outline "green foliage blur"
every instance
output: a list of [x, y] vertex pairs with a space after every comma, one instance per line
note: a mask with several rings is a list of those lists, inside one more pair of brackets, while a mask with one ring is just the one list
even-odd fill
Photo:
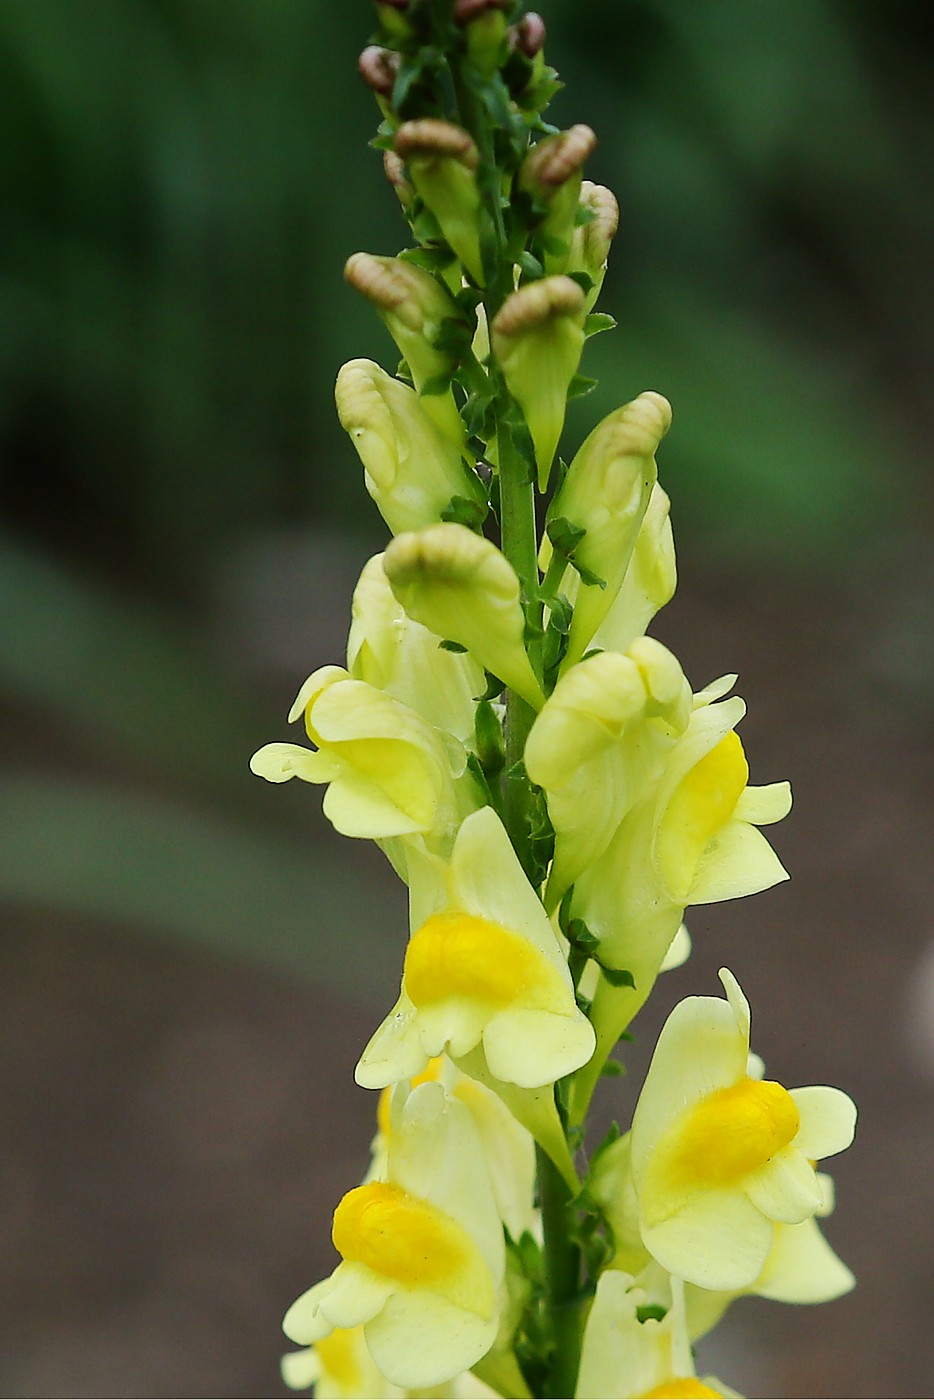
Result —
[[[355, 354], [395, 363], [388, 336], [342, 281], [343, 260], [356, 249], [395, 253], [405, 230], [370, 140], [378, 113], [355, 68], [373, 23], [368, 5], [307, 0], [0, 0], [0, 179], [0, 438], [3, 462], [0, 549], [0, 700], [12, 723], [6, 805], [18, 837], [0, 856], [0, 900], [62, 906], [313, 968], [306, 921], [285, 898], [264, 919], [265, 848], [248, 827], [273, 811], [244, 770], [251, 748], [276, 735], [231, 661], [205, 643], [209, 599], [225, 592], [230, 555], [255, 540], [350, 534], [360, 561], [384, 536], [332, 407], [336, 369]], [[601, 385], [570, 411], [568, 441], [578, 440], [602, 414], [648, 386], [666, 393], [676, 412], [662, 467], [680, 537], [732, 567], [750, 561], [825, 574], [853, 569], [867, 543], [930, 517], [930, 484], [919, 468], [930, 427], [925, 394], [934, 330], [927, 256], [933, 230], [930, 50], [923, 6], [876, 0], [538, 0], [549, 31], [548, 53], [568, 85], [550, 109], [555, 123], [589, 122], [601, 140], [588, 174], [619, 194], [623, 218], [601, 304], [621, 327], [592, 341], [584, 367]], [[277, 881], [337, 897], [340, 857], [314, 858], [295, 794], [278, 793]], [[225, 845], [238, 851], [239, 893], [219, 909], [211, 905]], [[78, 841], [78, 812], [96, 813]]]

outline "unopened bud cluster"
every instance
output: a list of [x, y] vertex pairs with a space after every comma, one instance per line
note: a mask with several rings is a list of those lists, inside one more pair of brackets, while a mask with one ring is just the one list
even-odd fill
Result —
[[544, 58], [544, 24], [511, 0], [378, 0], [379, 29], [359, 62], [383, 114], [377, 142], [412, 235], [401, 254], [354, 253], [345, 277], [377, 310], [402, 359], [398, 366], [353, 359], [337, 376], [336, 407], [392, 539], [362, 570], [344, 664], [321, 667], [302, 686], [291, 712], [308, 742], [267, 744], [252, 759], [253, 770], [275, 783], [294, 778], [325, 786], [324, 812], [342, 834], [376, 841], [408, 888], [410, 919], [397, 1000], [360, 1054], [356, 1082], [379, 1094], [371, 1167], [334, 1210], [335, 1270], [289, 1308], [284, 1330], [301, 1349], [284, 1359], [286, 1382], [333, 1396], [465, 1395], [734, 1396], [721, 1380], [696, 1377], [692, 1346], [742, 1294], [813, 1303], [842, 1295], [854, 1281], [817, 1225], [833, 1208], [832, 1182], [815, 1164], [850, 1144], [856, 1110], [839, 1089], [782, 1087], [750, 1050], [750, 1007], [733, 973], [721, 970], [724, 997], [689, 996], [667, 1018], [629, 1128], [585, 1154], [585, 1133], [592, 1092], [659, 976], [688, 957], [687, 909], [765, 890], [788, 878], [763, 829], [789, 812], [788, 783], [753, 784], [737, 728], [746, 710], [730, 674], [695, 691], [674, 654], [646, 631], [676, 590], [672, 526], [656, 462], [672, 418], [663, 396], [644, 391], [599, 422], [565, 463], [557, 456], [588, 336], [613, 324], [594, 310], [619, 216], [613, 194], [583, 177], [597, 139], [583, 124], [558, 132], [542, 116], [557, 83]]

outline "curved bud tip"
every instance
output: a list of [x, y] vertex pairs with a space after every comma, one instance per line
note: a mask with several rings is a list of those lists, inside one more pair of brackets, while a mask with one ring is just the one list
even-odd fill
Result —
[[370, 45], [361, 52], [358, 61], [358, 71], [369, 88], [380, 96], [389, 97], [392, 93], [399, 67], [400, 56], [392, 51], [377, 45]]
[[516, 43], [521, 52], [530, 60], [535, 58], [541, 51], [544, 45], [546, 36], [546, 29], [543, 19], [538, 13], [530, 11], [522, 17], [515, 29]]
[[479, 155], [476, 145], [467, 131], [457, 125], [440, 119], [424, 118], [403, 123], [395, 134], [394, 147], [396, 155], [404, 161], [414, 158], [451, 158], [473, 171], [478, 167]]
[[617, 233], [619, 225], [619, 206], [615, 195], [607, 187], [585, 180], [581, 187], [581, 203], [594, 214], [591, 222], [584, 226], [585, 234], [608, 247]]
[[576, 124], [567, 130], [546, 138], [537, 144], [523, 163], [521, 180], [524, 185], [554, 188], [563, 185], [574, 175], [579, 172], [595, 148], [597, 141], [596, 135], [590, 127], [584, 124]]
[[388, 260], [362, 251], [349, 256], [344, 268], [344, 276], [346, 281], [382, 309], [395, 310], [406, 300], [408, 287], [404, 279]]
[[404, 164], [400, 157], [392, 150], [388, 149], [383, 152], [383, 160], [384, 172], [389, 182], [392, 186], [404, 209], [408, 206], [415, 193], [414, 188], [406, 178]]
[[579, 316], [583, 313], [584, 294], [578, 282], [568, 276], [553, 276], [529, 283], [507, 297], [494, 319], [491, 327], [494, 341], [502, 342], [531, 330], [552, 318], [563, 316]]
[[652, 440], [652, 451], [667, 433], [672, 423], [672, 411], [671, 404], [664, 396], [654, 391], [642, 391], [628, 407], [629, 422], [638, 429], [642, 428], [648, 438]]

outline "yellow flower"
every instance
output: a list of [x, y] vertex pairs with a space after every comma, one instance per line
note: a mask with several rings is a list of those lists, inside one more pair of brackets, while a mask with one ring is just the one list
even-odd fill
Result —
[[554, 909], [566, 889], [603, 853], [627, 812], [662, 772], [668, 753], [686, 726], [691, 712], [691, 690], [675, 657], [663, 645], [645, 636], [633, 641], [627, 656], [605, 651], [582, 661], [563, 674], [532, 726], [525, 747], [525, 763], [530, 780], [544, 789], [556, 840], [554, 860], [548, 883], [547, 908]]
[[[816, 1173], [822, 1200], [813, 1217], [797, 1224], [775, 1223], [772, 1246], [756, 1278], [741, 1290], [715, 1290], [690, 1284], [685, 1287], [686, 1320], [690, 1341], [695, 1342], [715, 1326], [733, 1301], [748, 1294], [795, 1304], [826, 1302], [843, 1295], [854, 1286], [854, 1277], [823, 1236], [817, 1221], [833, 1210], [833, 1182], [826, 1173]], [[671, 1306], [671, 1275], [651, 1257], [642, 1240], [638, 1202], [633, 1181], [631, 1162], [631, 1134], [627, 1133], [601, 1152], [594, 1163], [588, 1185], [610, 1223], [615, 1250], [611, 1267], [631, 1273], [652, 1304]], [[758, 1067], [750, 1063], [746, 1070], [750, 1078], [760, 1078]]]
[[349, 434], [364, 467], [366, 488], [393, 534], [421, 528], [439, 520], [454, 496], [479, 500], [478, 479], [465, 468], [460, 446], [441, 431], [425, 410], [425, 401], [409, 386], [387, 374], [372, 361], [357, 358], [341, 367], [334, 392], [341, 425]]
[[673, 1279], [675, 1300], [663, 1320], [652, 1318], [640, 1322], [637, 1310], [649, 1301], [628, 1273], [609, 1269], [601, 1275], [584, 1334], [580, 1369], [576, 1393], [577, 1400], [664, 1400], [668, 1397], [690, 1400], [721, 1400], [738, 1395], [713, 1377], [697, 1378], [685, 1321], [683, 1296]]
[[[471, 1114], [482, 1144], [500, 1217], [514, 1240], [537, 1228], [534, 1204], [536, 1163], [533, 1137], [517, 1120], [494, 1091], [463, 1073], [446, 1057], [433, 1057], [422, 1073], [411, 1080], [412, 1088], [423, 1082], [440, 1082], [450, 1096], [462, 1102]], [[391, 1097], [396, 1089], [388, 1087], [381, 1091], [377, 1116], [379, 1129], [373, 1143], [370, 1177], [383, 1176], [391, 1131]]]
[[636, 985], [615, 987], [601, 979], [590, 1015], [597, 1031], [599, 1053], [575, 1085], [575, 1116], [585, 1106], [600, 1064], [647, 997], [687, 906], [735, 898], [763, 890], [787, 878], [787, 874], [758, 826], [780, 820], [789, 810], [791, 797], [788, 783], [749, 787], [748, 766], [735, 727], [746, 711], [740, 698], [719, 699], [735, 678], [727, 677], [694, 696], [694, 709], [684, 732], [670, 750], [658, 784], [627, 812], [603, 854], [583, 871], [575, 884], [571, 913], [583, 919], [600, 942], [599, 961], [609, 968], [630, 971]]
[[[274, 743], [264, 746], [251, 758], [251, 770], [271, 782], [283, 782], [296, 777], [308, 782], [329, 784], [322, 809], [337, 830], [348, 836], [378, 838], [438, 831], [457, 820], [451, 772], [458, 746], [452, 738], [446, 746], [442, 736], [408, 706], [368, 684], [351, 678], [345, 669], [331, 665], [314, 672], [302, 686], [289, 714], [290, 723], [302, 716], [315, 751], [294, 744]], [[465, 760], [461, 752], [459, 767], [462, 772]]]
[[290, 1339], [302, 1345], [318, 1344], [337, 1330], [363, 1326], [366, 1346], [379, 1372], [396, 1385], [418, 1389], [443, 1384], [481, 1360], [496, 1339], [504, 1265], [503, 1236], [477, 1131], [466, 1107], [446, 1096], [440, 1084], [426, 1083], [395, 1099], [385, 1182], [370, 1182], [349, 1192], [335, 1210], [332, 1237], [342, 1260], [330, 1277], [303, 1294], [287, 1312], [282, 1326]]
[[825, 1197], [812, 1163], [847, 1148], [854, 1135], [855, 1109], [849, 1097], [837, 1089], [821, 1086], [788, 1091], [778, 1083], [751, 1078], [747, 1072], [749, 1049], [749, 1006], [733, 975], [723, 968], [720, 975], [728, 998], [691, 997], [677, 1005], [663, 1028], [634, 1115], [631, 1137], [632, 1175], [643, 1243], [662, 1267], [696, 1285], [715, 1290], [742, 1290], [757, 1279], [773, 1245], [776, 1224], [796, 1225], [820, 1212]]
[[374, 1364], [367, 1348], [362, 1327], [336, 1329], [313, 1346], [285, 1355], [280, 1366], [285, 1384], [295, 1390], [309, 1389], [314, 1384], [316, 1400], [355, 1400], [359, 1397], [367, 1397], [371, 1400], [396, 1400], [405, 1393], [385, 1378]]
[[523, 872], [499, 818], [491, 808], [483, 808], [467, 817], [457, 834], [446, 872], [446, 888], [436, 907], [414, 931], [407, 948], [399, 1000], [368, 1044], [355, 1071], [358, 1084], [377, 1089], [420, 1073], [430, 1058], [445, 1051], [456, 1061], [481, 1045], [490, 1074], [497, 1080], [524, 1088], [540, 1088], [570, 1073], [589, 1059], [594, 1043], [592, 1028], [577, 1006], [567, 964], [547, 915]]
[[393, 593], [383, 567], [384, 554], [378, 554], [365, 565], [353, 595], [352, 618], [347, 648], [347, 665], [351, 676], [393, 696], [416, 712], [434, 728], [448, 732], [464, 743], [474, 743], [475, 699], [487, 689], [482, 669], [468, 654], [452, 652], [439, 646], [438, 636], [407, 615]]
[[385, 551], [384, 570], [394, 593], [407, 615], [441, 638], [464, 645], [476, 661], [538, 709], [544, 699], [524, 647], [525, 620], [520, 600], [520, 584], [514, 569], [492, 542], [457, 523], [440, 523], [423, 530], [398, 536]]

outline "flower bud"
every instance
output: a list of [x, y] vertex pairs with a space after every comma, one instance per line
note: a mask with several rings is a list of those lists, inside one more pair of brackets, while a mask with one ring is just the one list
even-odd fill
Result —
[[590, 312], [597, 299], [605, 276], [609, 247], [618, 230], [619, 210], [617, 200], [611, 191], [605, 187], [583, 180], [580, 187], [580, 205], [593, 216], [589, 221], [574, 228], [566, 271], [584, 273], [592, 279], [593, 284], [586, 298], [586, 308]]
[[544, 492], [564, 423], [568, 388], [578, 368], [584, 341], [584, 295], [579, 285], [567, 276], [552, 276], [526, 285], [507, 297], [491, 324], [492, 349], [506, 380], [507, 387], [522, 409], [532, 438], [538, 463], [539, 489]]
[[520, 168], [518, 179], [519, 187], [531, 194], [546, 211], [539, 229], [546, 274], [561, 273], [567, 270], [575, 228], [575, 220], [581, 191], [583, 166], [595, 147], [597, 138], [589, 126], [578, 124], [565, 131], [546, 137], [531, 149]]
[[365, 469], [365, 485], [393, 534], [419, 529], [437, 521], [454, 496], [479, 498], [479, 482], [465, 467], [456, 445], [440, 431], [424, 409], [425, 402], [409, 386], [393, 378], [371, 361], [360, 359], [346, 363], [338, 374], [335, 395], [339, 419], [352, 440]]
[[520, 583], [512, 567], [492, 542], [455, 523], [442, 523], [416, 533], [400, 535], [387, 547], [383, 565], [394, 594], [408, 615], [437, 635], [466, 647], [474, 659], [537, 709], [544, 700], [524, 647], [525, 620], [520, 600]]
[[370, 88], [380, 96], [388, 98], [392, 92], [398, 71], [400, 60], [399, 54], [377, 45], [370, 45], [361, 52], [358, 61], [358, 69], [361, 76]]
[[409, 366], [416, 389], [423, 395], [424, 410], [461, 449], [464, 442], [463, 425], [450, 390], [435, 392], [438, 382], [451, 374], [455, 364], [455, 355], [438, 345], [444, 321], [460, 319], [460, 312], [449, 291], [427, 271], [401, 259], [359, 252], [351, 255], [344, 268], [345, 279], [373, 303]]
[[404, 122], [394, 137], [395, 152], [405, 162], [415, 189], [435, 216], [445, 238], [475, 282], [482, 285], [483, 277], [479, 236], [479, 216], [481, 203], [476, 174], [479, 158], [476, 146], [468, 132], [452, 123], [432, 118]]
[[557, 540], [559, 527], [568, 525], [585, 532], [573, 549], [573, 559], [583, 575], [572, 620], [566, 666], [581, 658], [596, 630], [608, 612], [622, 584], [658, 473], [654, 455], [671, 422], [671, 407], [663, 397], [649, 391], [608, 416], [593, 430], [580, 448], [549, 508], [549, 535]]
[[544, 21], [538, 13], [529, 11], [520, 20], [515, 30], [517, 46], [527, 58], [532, 59], [538, 56], [543, 48], [546, 36], [546, 31]]
[[670, 502], [666, 492], [655, 482], [622, 585], [606, 616], [594, 634], [591, 644], [606, 649], [621, 652], [626, 651], [635, 639], [643, 635], [656, 613], [669, 602], [675, 592], [677, 577], [673, 537], [669, 516]]

